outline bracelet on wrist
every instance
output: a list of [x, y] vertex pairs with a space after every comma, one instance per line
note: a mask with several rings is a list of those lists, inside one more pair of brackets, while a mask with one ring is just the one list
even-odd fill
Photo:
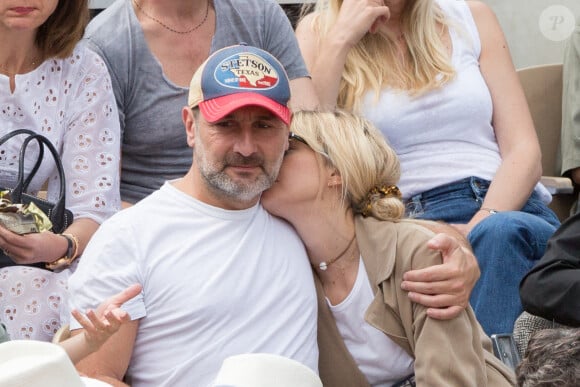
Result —
[[490, 208], [483, 207], [478, 211], [486, 211], [490, 213], [492, 215], [496, 214], [500, 211]]
[[59, 234], [67, 240], [67, 248], [65, 256], [62, 257], [52, 262], [46, 263], [45, 267], [50, 270], [54, 270], [70, 266], [75, 259], [77, 258], [78, 254], [78, 245], [79, 247], [78, 239], [72, 234]]

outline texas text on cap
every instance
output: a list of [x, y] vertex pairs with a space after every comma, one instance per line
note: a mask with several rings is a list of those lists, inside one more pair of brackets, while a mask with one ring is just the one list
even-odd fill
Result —
[[224, 48], [213, 53], [200, 67], [193, 76], [190, 86], [188, 105], [193, 108], [198, 105], [204, 118], [210, 122], [215, 122], [235, 110], [245, 106], [258, 106], [268, 109], [286, 123], [290, 123], [291, 113], [287, 105], [290, 98], [290, 90], [288, 77], [283, 67], [277, 59], [267, 52], [258, 48], [244, 45], [237, 45]]

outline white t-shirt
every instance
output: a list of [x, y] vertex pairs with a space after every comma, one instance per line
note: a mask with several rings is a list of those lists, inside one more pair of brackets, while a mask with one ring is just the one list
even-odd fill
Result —
[[365, 321], [364, 316], [374, 297], [368, 276], [362, 259], [360, 259], [359, 268], [356, 281], [349, 295], [340, 304], [332, 306], [327, 298], [328, 304], [336, 322], [337, 327], [348, 349], [360, 370], [366, 377], [369, 383], [373, 386], [387, 387], [413, 373], [414, 359], [386, 335]]
[[[317, 371], [318, 353], [316, 338], [317, 329], [317, 306], [312, 274], [303, 244], [291, 226], [266, 212], [261, 205], [239, 211], [231, 211], [207, 205], [178, 190], [168, 182], [163, 187], [133, 207], [122, 211], [103, 224], [91, 240], [76, 271], [70, 279], [71, 306], [81, 310], [94, 307], [102, 300], [134, 283], [141, 283], [144, 289], [141, 295], [123, 305], [133, 319], [141, 319], [128, 374], [132, 386], [206, 386], [213, 380], [224, 358], [235, 354], [259, 352], [278, 354], [297, 360]], [[71, 328], [79, 328], [74, 320]]]

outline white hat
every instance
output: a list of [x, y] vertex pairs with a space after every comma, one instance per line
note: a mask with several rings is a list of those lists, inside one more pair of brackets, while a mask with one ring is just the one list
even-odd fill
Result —
[[322, 382], [316, 373], [306, 366], [299, 362], [282, 356], [270, 354], [255, 353], [253, 354], [242, 354], [229, 357], [224, 360], [213, 385], [215, 387], [322, 387]]
[[15, 340], [0, 344], [0, 387], [44, 387], [48, 386], [71, 387], [101, 387], [110, 385], [100, 381], [84, 377], [80, 377], [70, 359], [62, 347], [51, 343], [32, 340]]

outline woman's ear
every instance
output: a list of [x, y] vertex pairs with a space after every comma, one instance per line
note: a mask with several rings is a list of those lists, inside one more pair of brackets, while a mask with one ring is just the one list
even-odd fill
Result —
[[341, 186], [342, 184], [342, 179], [340, 174], [338, 170], [334, 168], [333, 168], [329, 170], [330, 174], [327, 180], [328, 180], [328, 187], [332, 187]]

